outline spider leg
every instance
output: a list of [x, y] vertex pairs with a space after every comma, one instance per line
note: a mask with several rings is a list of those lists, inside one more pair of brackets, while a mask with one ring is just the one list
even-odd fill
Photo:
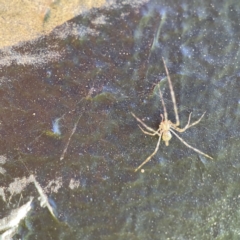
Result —
[[141, 130], [142, 132], [146, 134], [151, 136], [155, 136], [157, 133], [159, 135], [158, 131], [160, 130], [155, 131], [154, 133], [150, 133], [144, 130], [143, 129], [139, 124], [138, 126]]
[[153, 129], [149, 127], [141, 120], [137, 117], [136, 116], [135, 114], [131, 112], [131, 113], [136, 120], [142, 124], [145, 128], [151, 132], [155, 133], [156, 131]]
[[171, 81], [169, 73], [165, 62], [164, 58], [162, 58], [163, 60], [164, 65], [166, 73], [167, 73], [167, 77], [169, 85], [171, 97], [173, 102], [174, 109], [176, 121], [176, 126], [179, 126], [180, 123], [179, 118], [177, 106], [176, 101], [175, 95]]
[[[162, 92], [161, 92], [159, 84], [158, 83], [159, 92], [162, 104], [164, 111], [164, 116], [165, 120], [168, 120], [168, 116], [166, 108], [165, 103], [163, 99]], [[163, 122], [163, 118], [162, 116], [162, 120]]]
[[174, 124], [172, 125], [174, 129], [178, 131], [179, 132], [184, 132], [187, 128], [191, 127], [189, 126], [190, 122], [192, 113], [192, 111], [189, 115], [188, 121], [185, 127], [183, 128], [182, 129], [177, 127], [176, 124]]
[[204, 155], [204, 156], [209, 158], [212, 159], [213, 159], [213, 158], [197, 149], [193, 147], [187, 143], [177, 134], [171, 129], [170, 130], [183, 144], [192, 149], [198, 153]]
[[159, 135], [159, 138], [155, 149], [153, 153], [140, 165], [135, 169], [135, 173], [136, 172], [144, 165], [149, 161], [150, 161], [151, 158], [155, 155], [159, 148], [160, 143], [162, 134], [162, 131]]
[[175, 126], [173, 126], [175, 130], [177, 130], [179, 132], [183, 132], [187, 129], [199, 123], [205, 114], [207, 112], [204, 112], [202, 116], [196, 121], [194, 123], [190, 124], [191, 115], [192, 113], [189, 114], [188, 122], [186, 126], [183, 128], [182, 129]]

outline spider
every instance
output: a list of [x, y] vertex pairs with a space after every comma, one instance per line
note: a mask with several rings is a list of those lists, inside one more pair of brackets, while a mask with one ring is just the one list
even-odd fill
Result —
[[167, 76], [169, 86], [172, 100], [174, 108], [176, 123], [172, 123], [169, 119], [168, 121], [168, 116], [166, 108], [161, 91], [159, 86], [158, 84], [159, 90], [159, 92], [164, 112], [164, 115], [160, 114], [162, 120], [159, 125], [159, 129], [155, 130], [148, 126], [133, 113], [131, 111], [131, 113], [136, 120], [144, 127], [149, 131], [145, 131], [140, 125], [138, 125], [142, 132], [145, 134], [152, 136], [158, 135], [159, 136], [157, 144], [155, 149], [153, 153], [140, 165], [135, 169], [135, 173], [137, 171], [144, 165], [151, 160], [151, 159], [157, 152], [159, 148], [161, 139], [165, 142], [166, 146], [170, 145], [169, 144], [170, 139], [172, 138], [172, 134], [173, 134], [184, 144], [191, 149], [192, 149], [196, 152], [203, 155], [208, 158], [213, 159], [213, 158], [199, 150], [193, 147], [183, 140], [175, 131], [182, 132], [183, 132], [189, 128], [199, 123], [205, 114], [207, 112], [204, 112], [200, 118], [196, 121], [190, 124], [190, 118], [191, 120], [192, 111], [189, 115], [188, 121], [185, 127], [183, 128], [179, 128], [180, 123], [179, 118], [175, 95], [169, 74], [164, 58], [162, 58], [163, 60], [164, 66]]

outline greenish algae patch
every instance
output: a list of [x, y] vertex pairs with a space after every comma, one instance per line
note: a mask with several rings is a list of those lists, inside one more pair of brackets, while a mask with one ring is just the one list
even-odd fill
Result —
[[49, 130], [45, 130], [42, 134], [43, 136], [47, 136], [47, 137], [59, 140], [62, 139], [62, 136], [59, 134], [52, 132], [54, 131]]
[[108, 106], [112, 105], [116, 102], [116, 98], [113, 95], [113, 94], [107, 92], [99, 94], [93, 98], [93, 102], [94, 102], [96, 106]]

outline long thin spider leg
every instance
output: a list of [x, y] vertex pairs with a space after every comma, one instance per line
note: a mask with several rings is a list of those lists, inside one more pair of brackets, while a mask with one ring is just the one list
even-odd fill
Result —
[[162, 92], [161, 92], [159, 84], [158, 83], [159, 92], [162, 104], [164, 111], [164, 116], [165, 120], [168, 120], [168, 116], [166, 108], [165, 103], [163, 99]]
[[177, 127], [176, 124], [173, 124], [172, 127], [179, 132], [184, 132], [188, 127], [189, 129], [189, 126], [191, 118], [192, 112], [189, 114], [188, 121], [185, 127], [183, 128], [182, 129]]
[[155, 155], [159, 148], [160, 143], [162, 134], [162, 131], [159, 136], [159, 138], [155, 149], [153, 153], [140, 165], [135, 169], [135, 173], [136, 172], [144, 165], [149, 161], [150, 161], [151, 158]]
[[173, 128], [179, 132], [183, 132], [187, 129], [199, 123], [205, 114], [206, 112], [203, 113], [203, 114], [198, 120], [191, 124], [189, 124], [190, 122], [191, 114], [193, 113], [190, 113], [187, 125], [182, 129], [180, 128], [175, 127]]
[[145, 128], [151, 132], [153, 132], [154, 134], [155, 130], [149, 127], [142, 121], [137, 117], [136, 116], [135, 114], [131, 112], [131, 113], [136, 120], [142, 124]]
[[198, 120], [191, 124], [190, 124], [188, 128], [189, 128], [199, 123], [204, 116], [206, 112], [206, 110]]
[[163, 60], [164, 65], [166, 73], [167, 73], [167, 77], [169, 85], [171, 96], [173, 102], [175, 115], [176, 121], [176, 126], [179, 126], [180, 123], [179, 118], [178, 111], [177, 107], [176, 100], [173, 88], [170, 77], [166, 64], [164, 58], [162, 58]]
[[187, 143], [177, 134], [172, 130], [170, 129], [171, 132], [184, 144], [188, 147], [192, 149], [200, 154], [201, 154], [211, 159], [213, 159], [213, 158], [197, 149], [193, 147]]
[[157, 133], [159, 135], [158, 131], [160, 130], [155, 131], [154, 133], [150, 133], [144, 130], [143, 129], [140, 125], [137, 126], [140, 128], [142, 132], [148, 135], [155, 136]]

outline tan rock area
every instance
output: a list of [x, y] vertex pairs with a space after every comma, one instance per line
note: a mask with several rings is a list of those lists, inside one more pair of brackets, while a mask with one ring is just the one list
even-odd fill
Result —
[[82, 13], [82, 12], [90, 10], [92, 8], [98, 8], [102, 6], [105, 2], [105, 0], [36, 0], [35, 1], [29, 0], [12, 0], [10, 1], [0, 0], [0, 47], [8, 46], [16, 44], [22, 41], [25, 41], [33, 39], [43, 34], [47, 34], [55, 27], [62, 24], [66, 21]]

